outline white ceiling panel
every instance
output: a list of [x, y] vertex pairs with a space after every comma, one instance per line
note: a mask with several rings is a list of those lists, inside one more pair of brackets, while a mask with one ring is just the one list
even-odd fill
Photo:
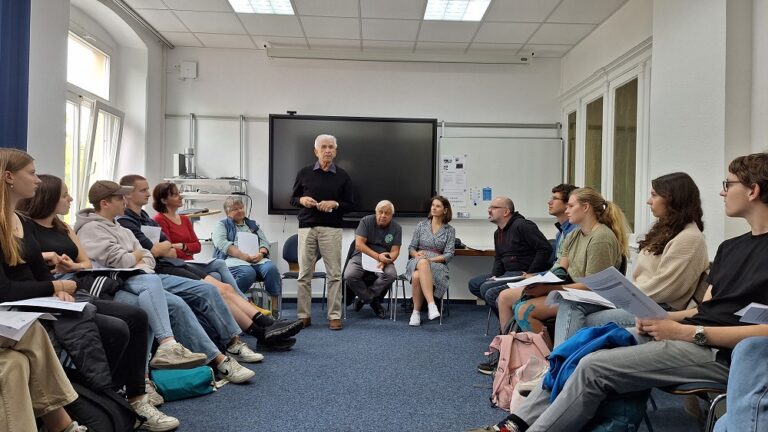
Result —
[[525, 43], [539, 26], [537, 23], [484, 23], [473, 41], [477, 42], [498, 43]]
[[426, 6], [426, 0], [361, 0], [361, 16], [364, 18], [384, 18], [409, 19], [422, 20]]
[[233, 12], [233, 9], [227, 0], [163, 0], [169, 9], [178, 10], [201, 11]]
[[325, 38], [348, 39], [361, 39], [359, 19], [349, 18], [317, 17], [300, 17], [307, 38]]
[[473, 43], [470, 47], [468, 52], [471, 53], [496, 52], [500, 52], [514, 54], [524, 45], [520, 44], [510, 44], [488, 43]]
[[148, 9], [168, 9], [165, 5], [162, 0], [127, 0], [126, 3], [131, 7], [135, 9], [147, 8]]
[[381, 19], [363, 19], [362, 30], [364, 39], [402, 41], [415, 41], [419, 26], [419, 21], [407, 20]]
[[410, 52], [413, 50], [414, 42], [391, 41], [363, 40], [363, 49], [367, 51], [383, 50], [386, 51]]
[[541, 27], [533, 36], [529, 42], [535, 44], [576, 44], [593, 30], [597, 26], [589, 24], [554, 24], [544, 23]]
[[256, 47], [250, 37], [246, 35], [209, 34], [205, 33], [196, 33], [197, 38], [207, 47], [212, 48], [245, 48], [254, 49]]
[[493, 0], [485, 16], [485, 21], [527, 22], [542, 22], [553, 10], [560, 0]]
[[277, 37], [279, 36], [251, 36], [259, 49], [263, 49], [265, 45], [278, 48], [296, 48], [307, 49], [308, 47], [305, 38]]
[[208, 12], [186, 11], [177, 11], [176, 14], [191, 31], [197, 33], [210, 33], [233, 34], [246, 34], [245, 30], [237, 18], [234, 12], [229, 13], [225, 12]]
[[162, 32], [162, 35], [167, 38], [170, 42], [176, 46], [191, 47], [201, 47], [203, 46], [199, 40], [191, 33], [187, 32]]
[[435, 42], [419, 42], [416, 46], [416, 52], [421, 52], [421, 53], [433, 51], [434, 52], [445, 53], [458, 54], [463, 53], [466, 48], [468, 44], [466, 43]]
[[321, 38], [309, 38], [309, 44], [313, 50], [316, 49], [322, 50], [323, 49], [337, 49], [341, 48], [350, 49], [358, 51], [360, 50], [360, 41], [358, 40], [343, 39]]
[[359, 17], [358, 0], [294, 0], [298, 15], [324, 16], [335, 17]]
[[263, 15], [259, 14], [237, 14], [248, 32], [252, 35], [264, 35], [290, 37], [304, 37], [297, 17], [293, 16]]
[[557, 8], [547, 21], [548, 22], [581, 23], [599, 24], [609, 17], [615, 11], [624, 4], [627, 0], [564, 0]]
[[477, 30], [479, 23], [473, 22], [453, 22], [431, 21], [424, 21], [419, 34], [419, 41], [444, 42], [469, 42]]
[[158, 10], [144, 9], [140, 11], [141, 16], [157, 30], [161, 32], [169, 31], [176, 32], [187, 32], [189, 31], [180, 20], [176, 17], [172, 11], [168, 10]]
[[551, 45], [529, 44], [522, 49], [520, 53], [529, 54], [534, 53], [533, 58], [560, 58], [571, 49], [574, 45]]

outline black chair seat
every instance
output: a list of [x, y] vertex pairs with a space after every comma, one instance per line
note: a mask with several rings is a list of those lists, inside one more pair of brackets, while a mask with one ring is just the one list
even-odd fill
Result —
[[672, 394], [685, 395], [703, 393], [725, 393], [727, 389], [727, 385], [725, 384], [713, 382], [694, 382], [660, 388], [664, 391]]
[[[284, 272], [283, 275], [283, 279], [298, 279], [299, 273], [300, 272]], [[326, 273], [324, 272], [313, 272], [312, 277], [313, 279], [318, 278], [326, 278]]]

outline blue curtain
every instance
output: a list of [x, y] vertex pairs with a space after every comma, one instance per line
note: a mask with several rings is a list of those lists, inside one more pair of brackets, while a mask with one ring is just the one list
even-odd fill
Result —
[[28, 99], [29, 60], [30, 0], [0, 0], [0, 147], [11, 147], [26, 150], [27, 145]]

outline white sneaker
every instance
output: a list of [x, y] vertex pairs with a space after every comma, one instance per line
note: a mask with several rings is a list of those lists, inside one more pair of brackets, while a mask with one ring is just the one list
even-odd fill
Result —
[[428, 304], [428, 318], [429, 320], [433, 320], [440, 317], [440, 313], [435, 303], [432, 303]]
[[245, 382], [255, 376], [255, 372], [240, 365], [234, 358], [226, 357], [224, 361], [217, 366], [217, 369], [222, 376], [228, 381], [236, 384]]
[[[178, 428], [180, 424], [179, 420], [173, 417], [166, 415], [149, 403], [149, 399], [146, 395], [138, 400], [130, 403], [133, 409], [139, 416], [146, 418], [146, 421], [142, 424], [140, 429], [156, 432], [169, 431]], [[139, 423], [137, 420], [137, 427]]]
[[173, 342], [160, 345], [157, 350], [154, 357], [150, 360], [150, 366], [156, 369], [188, 369], [203, 365], [207, 363], [207, 355], [200, 353], [193, 353], [178, 342]]
[[150, 404], [156, 407], [162, 405], [164, 401], [163, 397], [157, 392], [157, 388], [154, 382], [152, 382], [149, 378], [145, 378], [145, 393], [147, 396]]
[[255, 352], [249, 348], [245, 342], [240, 341], [233, 344], [227, 348], [227, 355], [235, 359], [240, 362], [249, 363], [255, 363], [260, 362], [264, 360], [264, 356], [262, 354]]
[[412, 326], [420, 326], [421, 322], [421, 319], [420, 312], [416, 311], [414, 311], [411, 316], [410, 318], [409, 325]]

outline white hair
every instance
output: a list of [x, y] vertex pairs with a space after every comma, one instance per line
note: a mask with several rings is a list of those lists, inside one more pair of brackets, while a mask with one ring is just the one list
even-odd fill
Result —
[[394, 206], [392, 202], [388, 200], [383, 200], [376, 204], [375, 211], [377, 212], [382, 211], [385, 209], [390, 209], [392, 214], [394, 214], [395, 210]]
[[327, 134], [321, 134], [316, 137], [314, 144], [314, 149], [319, 150], [322, 142], [328, 140], [332, 141], [334, 148], [337, 148], [337, 141], [335, 136]]

